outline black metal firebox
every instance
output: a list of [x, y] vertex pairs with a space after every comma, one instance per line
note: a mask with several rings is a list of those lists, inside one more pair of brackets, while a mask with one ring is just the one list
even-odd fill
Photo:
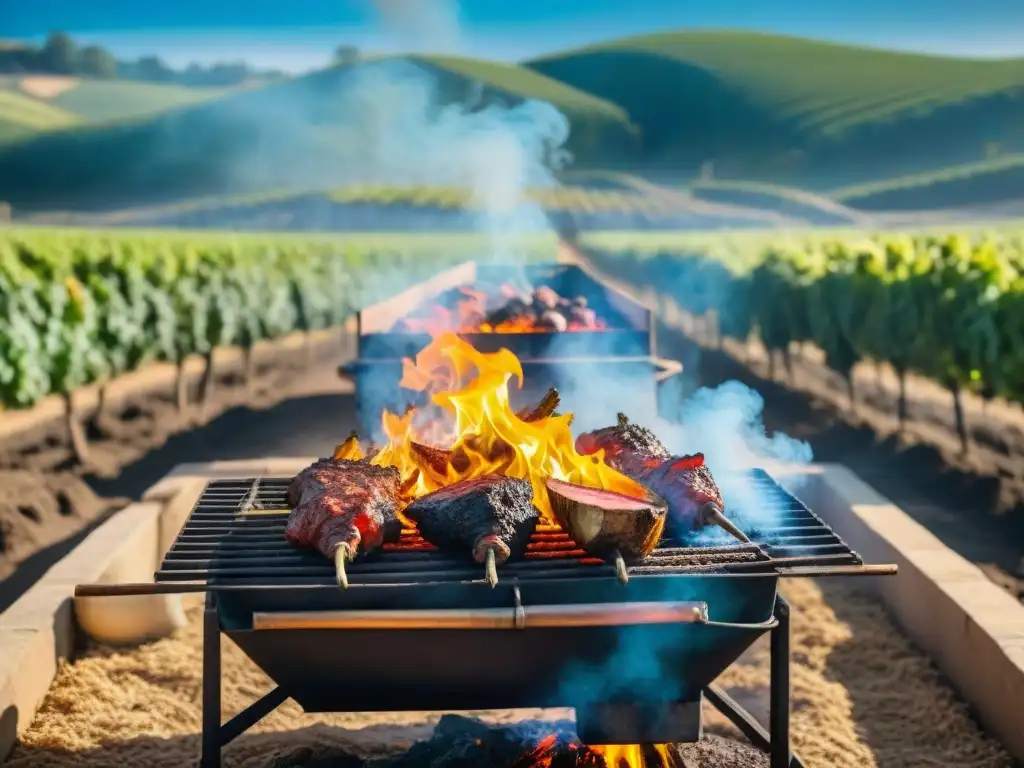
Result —
[[563, 407], [580, 415], [590, 413], [601, 419], [615, 414], [594, 414], [593, 403], [585, 407], [594, 390], [594, 381], [613, 382], [618, 391], [630, 391], [630, 414], [639, 421], [649, 421], [658, 411], [658, 399], [683, 369], [678, 362], [657, 357], [651, 311], [617, 289], [603, 284], [580, 266], [564, 264], [509, 265], [468, 262], [357, 313], [357, 356], [339, 370], [342, 376], [355, 382], [356, 408], [361, 434], [380, 439], [380, 414], [384, 408], [401, 414], [409, 404], [419, 405], [419, 394], [399, 388], [403, 358], [412, 358], [430, 342], [430, 335], [395, 330], [395, 323], [445, 290], [461, 286], [493, 294], [506, 282], [519, 282], [535, 286], [546, 285], [565, 297], [583, 296], [605, 324], [603, 329], [566, 332], [506, 333], [468, 333], [459, 335], [481, 352], [494, 352], [503, 347], [512, 351], [523, 364], [525, 388], [510, 393], [516, 407], [538, 399], [549, 386], [558, 387], [563, 396]]
[[[701, 738], [700, 702], [706, 697], [756, 744], [770, 751], [773, 768], [801, 765], [789, 748], [788, 606], [777, 592], [779, 576], [892, 574], [895, 566], [868, 566], [813, 512], [759, 469], [751, 477], [775, 512], [775, 525], [755, 532], [751, 544], [693, 547], [666, 539], [644, 563], [629, 568], [628, 584], [619, 583], [612, 566], [589, 558], [555, 526], [540, 527], [524, 561], [499, 568], [500, 583], [491, 590], [480, 567], [444, 555], [407, 530], [398, 544], [349, 564], [349, 590], [337, 590], [332, 565], [318, 554], [294, 548], [284, 540], [286, 478], [253, 478], [210, 482], [157, 573], [155, 585], [82, 585], [78, 595], [200, 591], [208, 593], [204, 619], [203, 768], [220, 766], [220, 749], [290, 697], [308, 711], [466, 710], [550, 706], [576, 707], [579, 738], [590, 744], [683, 742]], [[771, 717], [768, 732], [713, 684], [718, 675], [766, 632], [771, 634]], [[598, 669], [626, 643], [645, 652], [659, 668], [660, 690], [639, 692], [628, 684], [596, 700], [565, 684], [573, 669]], [[275, 689], [224, 725], [220, 721], [220, 634], [226, 634], [276, 682]]]

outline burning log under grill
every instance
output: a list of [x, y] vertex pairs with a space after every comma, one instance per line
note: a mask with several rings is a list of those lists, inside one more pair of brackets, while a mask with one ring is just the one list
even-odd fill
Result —
[[465, 716], [443, 715], [428, 740], [417, 743], [401, 754], [364, 760], [338, 750], [305, 751], [274, 763], [279, 768], [420, 768], [427, 766], [459, 768], [616, 768], [642, 765], [651, 768], [768, 768], [767, 755], [748, 745], [716, 736], [706, 736], [697, 744], [641, 745], [625, 750], [612, 750], [584, 745], [576, 735], [573, 723], [566, 721], [551, 722], [526, 721], [508, 725], [495, 726]]

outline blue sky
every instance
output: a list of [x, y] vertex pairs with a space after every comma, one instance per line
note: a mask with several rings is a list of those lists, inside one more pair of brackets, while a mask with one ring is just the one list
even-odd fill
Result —
[[[353, 43], [371, 51], [389, 52], [414, 48], [514, 60], [617, 36], [680, 28], [733, 28], [752, 29], [912, 50], [971, 56], [1024, 56], [1024, 0], [641, 0], [463, 0], [457, 5], [458, 33], [452, 20], [455, 3], [448, 0], [181, 0], [150, 2], [135, 0], [0, 0], [0, 38], [40, 39], [51, 29], [64, 29], [84, 40], [106, 45], [125, 58], [154, 52], [174, 64], [243, 58], [255, 64], [299, 70], [321, 65], [337, 43]], [[381, 6], [391, 14], [382, 18]]]

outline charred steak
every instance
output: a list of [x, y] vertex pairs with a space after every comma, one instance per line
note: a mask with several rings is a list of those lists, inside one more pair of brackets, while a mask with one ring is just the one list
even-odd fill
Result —
[[750, 540], [733, 523], [724, 517], [724, 499], [701, 453], [680, 457], [673, 456], [649, 429], [630, 423], [626, 416], [620, 413], [616, 425], [580, 435], [575, 443], [577, 452], [584, 455], [592, 454], [603, 448], [606, 462], [613, 468], [647, 487], [666, 500], [669, 506], [668, 527], [672, 535], [680, 535], [712, 523], [718, 525], [744, 543]]
[[289, 503], [294, 505], [285, 530], [286, 539], [295, 545], [316, 549], [336, 562], [340, 586], [348, 586], [343, 563], [354, 558], [359, 551], [367, 552], [379, 548], [383, 543], [398, 541], [403, 526], [396, 513], [399, 504], [400, 476], [396, 468], [375, 466], [366, 462], [343, 459], [320, 459], [293, 479], [287, 493]]
[[487, 563], [487, 576], [493, 587], [498, 582], [494, 564], [522, 557], [541, 516], [533, 503], [533, 488], [528, 480], [489, 474], [449, 485], [416, 500], [405, 509], [405, 515], [415, 522], [423, 538], [442, 550], [461, 555], [470, 554], [476, 563]]

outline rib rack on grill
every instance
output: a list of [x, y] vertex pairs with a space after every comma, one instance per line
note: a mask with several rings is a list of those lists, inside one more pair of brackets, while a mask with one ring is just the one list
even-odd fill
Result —
[[582, 454], [592, 454], [603, 448], [606, 462], [617, 470], [649, 488], [668, 502], [670, 513], [669, 527], [680, 533], [710, 524], [716, 524], [741, 541], [749, 543], [749, 538], [725, 517], [722, 494], [704, 461], [704, 455], [699, 453], [688, 456], [674, 457], [650, 430], [630, 422], [621, 412], [616, 425], [580, 435], [576, 442], [576, 450]]
[[368, 552], [400, 538], [402, 526], [396, 512], [399, 498], [400, 476], [396, 468], [372, 466], [369, 462], [340, 458], [319, 459], [296, 476], [288, 487], [287, 500], [293, 507], [285, 531], [286, 538], [293, 544], [316, 549], [335, 562], [339, 587], [347, 588], [348, 582], [345, 565], [354, 558], [359, 551]]
[[444, 487], [415, 501], [406, 508], [405, 513], [416, 525], [424, 539], [441, 549], [456, 553], [470, 552], [477, 563], [485, 563], [487, 580], [494, 588], [498, 582], [496, 565], [524, 555], [531, 536], [539, 521], [539, 512], [533, 504], [533, 490], [529, 481], [495, 474], [489, 474]]

